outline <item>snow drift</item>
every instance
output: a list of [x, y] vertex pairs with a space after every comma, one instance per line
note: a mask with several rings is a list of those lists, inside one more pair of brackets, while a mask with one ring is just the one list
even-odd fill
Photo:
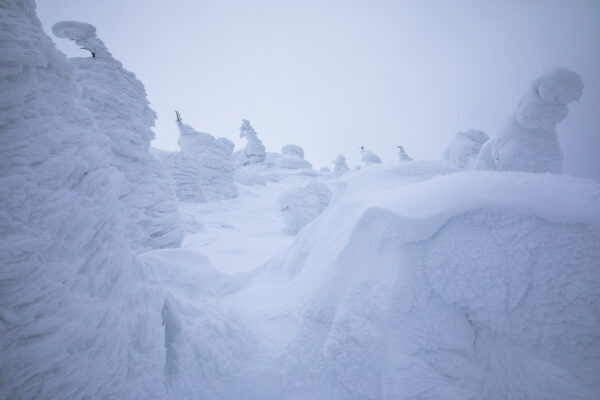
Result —
[[568, 115], [567, 104], [579, 100], [582, 95], [583, 87], [583, 82], [580, 76], [575, 72], [566, 68], [557, 67], [536, 79], [521, 100], [515, 111], [498, 134], [483, 145], [476, 161], [476, 168], [486, 170], [514, 170], [519, 171], [561, 173], [563, 156], [554, 127]]
[[73, 79], [74, 65], [59, 53], [44, 32], [34, 12], [35, 4], [28, 0], [0, 1], [0, 77], [3, 87], [0, 98], [2, 132], [0, 138], [0, 399], [129, 398], [133, 399], [165, 397], [161, 371], [164, 358], [164, 337], [160, 323], [160, 300], [144, 284], [145, 271], [131, 250], [126, 230], [126, 211], [119, 199], [126, 181], [108, 156], [110, 142], [91, 114], [78, 103], [88, 101], [79, 97], [80, 91]]
[[108, 154], [114, 166], [122, 173], [126, 180], [121, 196], [126, 206], [127, 234], [137, 252], [154, 248], [179, 247], [183, 234], [181, 219], [177, 209], [174, 183], [164, 168], [150, 153], [150, 143], [154, 137], [152, 129], [156, 116], [149, 106], [144, 87], [134, 74], [124, 69], [119, 61], [113, 58], [102, 42], [96, 35], [95, 27], [85, 23], [71, 21], [57, 22], [53, 27], [53, 31], [56, 36], [73, 40], [79, 45], [89, 50], [94, 56], [68, 59], [75, 67], [75, 78], [81, 89], [81, 103], [92, 115], [99, 129], [110, 139], [109, 143]]

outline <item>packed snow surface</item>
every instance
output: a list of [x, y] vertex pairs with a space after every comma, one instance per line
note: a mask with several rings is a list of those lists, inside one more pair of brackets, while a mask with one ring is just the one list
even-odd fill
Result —
[[[130, 231], [137, 223], [131, 212], [132, 201], [138, 165], [157, 168], [148, 182], [163, 197], [169, 176], [151, 159], [149, 145], [151, 115], [141, 85], [106, 51], [91, 25], [71, 22], [56, 24], [54, 32], [89, 47], [95, 58], [67, 60], [42, 31], [31, 0], [0, 0], [0, 108], [0, 344], [0, 399], [598, 399], [600, 386], [600, 182], [551, 173], [559, 166], [552, 142], [555, 124], [566, 116], [566, 105], [581, 95], [581, 81], [574, 72], [560, 68], [536, 80], [504, 131], [486, 143], [477, 157], [477, 170], [463, 171], [458, 163], [410, 161], [371, 164], [368, 168], [350, 171], [340, 155], [331, 173], [319, 173], [309, 168], [284, 168], [279, 161], [285, 157], [304, 159], [297, 146], [283, 148], [282, 155], [266, 152], [247, 120], [241, 127], [248, 144], [230, 168], [231, 144], [182, 125], [182, 155], [204, 154], [210, 165], [182, 162], [178, 178], [202, 175], [202, 167], [227, 172], [227, 179], [215, 179], [211, 190], [200, 179], [188, 179], [178, 190], [177, 212], [151, 220], [178, 224], [180, 214], [187, 232], [180, 246], [136, 253], [141, 242]], [[130, 99], [123, 110], [112, 110], [120, 96], [104, 75], [109, 69]], [[473, 159], [475, 144], [453, 146], [457, 160]], [[123, 150], [136, 159], [135, 166], [116, 158], [119, 140], [130, 142]], [[527, 143], [540, 144], [543, 156], [519, 161], [519, 154], [527, 155]], [[107, 87], [101, 94], [81, 80], [82, 74]], [[234, 188], [238, 197], [221, 194]]]

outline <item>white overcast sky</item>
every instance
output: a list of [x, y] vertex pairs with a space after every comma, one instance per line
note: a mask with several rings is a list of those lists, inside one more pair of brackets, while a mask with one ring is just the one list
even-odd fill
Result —
[[[395, 146], [402, 143], [414, 159], [438, 159], [455, 132], [471, 128], [481, 129], [493, 137], [512, 111], [530, 82], [539, 74], [558, 64], [579, 71], [585, 83], [583, 99], [570, 107], [570, 115], [556, 128], [566, 157], [565, 172], [600, 179], [600, 0], [483, 1], [475, 0], [399, 1], [305, 1], [95, 0], [38, 0], [38, 13], [47, 33], [52, 37], [51, 25], [60, 20], [75, 20], [92, 23], [111, 52], [144, 83], [152, 106], [158, 115], [154, 147], [176, 149], [177, 133], [173, 110], [180, 110], [185, 121], [197, 130], [228, 138], [239, 146], [238, 129], [242, 118], [249, 119], [269, 151], [280, 151], [282, 144], [293, 143], [303, 146], [307, 158], [317, 168], [330, 165], [338, 153], [347, 155], [350, 165], [358, 164], [361, 144], [388, 160], [396, 159]], [[59, 48], [69, 55], [84, 55], [72, 42], [54, 38]]]

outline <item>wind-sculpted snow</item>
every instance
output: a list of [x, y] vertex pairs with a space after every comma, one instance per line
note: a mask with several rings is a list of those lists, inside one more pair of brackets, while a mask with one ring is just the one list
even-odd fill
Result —
[[150, 143], [154, 136], [152, 129], [156, 116], [149, 106], [143, 84], [130, 72], [123, 69], [122, 64], [111, 56], [100, 39], [96, 37], [96, 29], [91, 25], [79, 22], [64, 21], [53, 25], [53, 32], [59, 37], [70, 39], [93, 52], [94, 57], [74, 58], [69, 60], [75, 67], [75, 78], [81, 89], [81, 104], [90, 111], [97, 125], [110, 140], [109, 155], [113, 164], [124, 176], [126, 180], [121, 196], [126, 206], [128, 235], [137, 251], [159, 248], [179, 246], [183, 235], [181, 219], [177, 209], [174, 183], [164, 168], [150, 153]]
[[330, 202], [332, 197], [332, 193], [328, 186], [320, 182], [312, 182], [302, 187], [297, 187], [284, 192], [278, 200], [278, 205], [285, 220], [285, 230], [290, 233], [296, 233], [323, 212]]
[[177, 195], [182, 201], [201, 202], [210, 202], [237, 197], [237, 191], [234, 181], [234, 167], [232, 156], [234, 146], [232, 142], [224, 138], [216, 138], [209, 134], [198, 132], [188, 125], [179, 120], [178, 125], [180, 136], [178, 142], [181, 152], [169, 152], [163, 151], [159, 152], [159, 158], [172, 174], [177, 186]]
[[413, 159], [409, 156], [408, 155], [406, 151], [402, 145], [398, 145], [400, 146], [397, 146], [398, 152], [398, 161], [403, 162], [412, 161]]
[[303, 149], [299, 146], [291, 144], [283, 146], [281, 154], [283, 155], [278, 159], [278, 167], [284, 169], [308, 169], [312, 168], [312, 164], [304, 159], [304, 153]]
[[342, 155], [338, 155], [336, 159], [333, 162], [334, 166], [333, 175], [338, 176], [343, 175], [349, 172], [349, 168], [346, 162], [346, 158]]
[[583, 88], [583, 81], [577, 73], [568, 69], [557, 67], [534, 81], [520, 102], [515, 111], [498, 134], [484, 144], [477, 158], [476, 165], [477, 169], [490, 170], [514, 170], [519, 171], [561, 173], [563, 157], [558, 140], [555, 128], [568, 114], [567, 104], [581, 99]]
[[294, 308], [296, 299], [304, 299], [299, 328], [291, 335], [283, 357], [287, 366], [284, 376], [294, 376], [295, 386], [282, 389], [309, 398], [401, 398], [490, 399], [523, 398], [535, 399], [594, 398], [600, 388], [600, 325], [598, 311], [600, 304], [600, 187], [597, 182], [563, 176], [489, 172], [464, 172], [432, 177], [431, 172], [444, 173], [442, 166], [413, 163], [383, 168], [373, 167], [350, 178], [326, 211], [300, 234], [292, 249], [271, 262], [269, 269], [287, 273], [291, 280], [285, 284], [286, 301], [284, 309]]
[[361, 159], [363, 163], [368, 166], [371, 165], [376, 164], [380, 164], [381, 160], [379, 156], [372, 152], [365, 149], [361, 147]]
[[451, 165], [463, 169], [474, 169], [475, 161], [482, 146], [489, 138], [484, 132], [477, 130], [469, 130], [456, 133], [454, 137], [443, 154], [445, 160]]
[[119, 197], [125, 181], [108, 157], [109, 142], [90, 113], [80, 105], [79, 89], [73, 79], [74, 67], [55, 47], [44, 33], [34, 12], [35, 4], [27, 0], [2, 0], [0, 4], [0, 78], [3, 88], [0, 94], [0, 123], [2, 130], [0, 139], [0, 399], [62, 399], [107, 398], [126, 399], [163, 398], [162, 369], [164, 362], [164, 339], [160, 317], [161, 304], [154, 292], [145, 286], [145, 270], [137, 261], [125, 234], [126, 214]]
[[239, 163], [243, 166], [257, 164], [261, 164], [265, 162], [265, 148], [248, 120], [242, 120], [242, 124], [240, 128], [240, 138], [247, 138], [247, 145], [239, 154]]

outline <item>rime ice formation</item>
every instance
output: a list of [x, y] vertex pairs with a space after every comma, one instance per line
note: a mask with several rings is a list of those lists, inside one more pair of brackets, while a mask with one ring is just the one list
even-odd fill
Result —
[[346, 165], [346, 160], [345, 156], [341, 155], [338, 155], [336, 159], [333, 161], [334, 167], [333, 173], [334, 175], [339, 176], [349, 172], [349, 168], [347, 164]]
[[331, 201], [332, 193], [328, 186], [323, 183], [317, 182], [312, 182], [302, 187], [297, 187], [289, 190], [282, 194], [278, 201], [281, 212], [285, 220], [285, 231], [294, 234], [301, 230], [302, 228], [321, 214]]
[[365, 150], [364, 146], [361, 146], [361, 160], [367, 165], [369, 165], [381, 163], [381, 159], [375, 154], [367, 150]]
[[312, 164], [304, 159], [304, 153], [303, 149], [299, 146], [293, 144], [289, 144], [282, 147], [281, 156], [278, 161], [278, 166], [283, 169], [295, 169], [312, 168]]
[[516, 171], [561, 173], [563, 156], [554, 127], [568, 115], [567, 104], [580, 99], [583, 89], [583, 82], [580, 76], [575, 72], [566, 68], [557, 67], [536, 79], [519, 103], [516, 110], [497, 135], [485, 143], [479, 153], [476, 163], [476, 168], [485, 170]]
[[34, 11], [35, 3], [29, 0], [2, 0], [0, 4], [0, 108], [0, 165], [0, 399], [165, 398], [163, 383], [164, 338], [160, 315], [160, 302], [154, 292], [146, 288], [145, 269], [136, 259], [125, 232], [127, 217], [119, 198], [125, 180], [108, 156], [109, 140], [97, 126], [93, 115], [80, 105], [80, 90], [73, 79], [74, 67], [56, 48], [44, 33]]
[[234, 183], [234, 167], [232, 156], [234, 146], [232, 142], [224, 138], [216, 138], [207, 133], [198, 132], [188, 125], [184, 124], [178, 112], [176, 117], [180, 135], [178, 142], [181, 151], [177, 152], [159, 151], [159, 158], [171, 173], [177, 186], [177, 195], [182, 201], [191, 202], [210, 202], [237, 197], [237, 190]]
[[240, 138], [247, 138], [247, 145], [241, 152], [239, 155], [239, 161], [242, 166], [265, 163], [265, 148], [248, 120], [242, 120], [242, 124], [240, 128]]
[[462, 169], [473, 169], [474, 167], [477, 156], [482, 146], [489, 138], [484, 132], [477, 130], [469, 130], [456, 133], [454, 137], [443, 154], [444, 158], [449, 164]]
[[175, 194], [175, 185], [165, 169], [150, 153], [150, 143], [154, 136], [152, 129], [156, 116], [149, 106], [144, 87], [134, 74], [124, 69], [121, 63], [112, 57], [100, 39], [96, 37], [96, 27], [85, 23], [65, 21], [57, 23], [52, 28], [56, 36], [73, 40], [79, 45], [91, 51], [96, 56], [90, 57], [68, 59], [75, 67], [75, 78], [82, 90], [81, 102], [92, 114], [98, 126], [110, 139], [110, 147], [109, 154], [113, 164], [124, 176], [127, 182], [121, 194], [126, 206], [128, 235], [137, 251], [156, 248], [177, 247], [181, 242], [183, 231]]
[[400, 146], [397, 146], [398, 152], [398, 160], [402, 162], [408, 161], [412, 161], [413, 159], [410, 157], [409, 157], [404, 148], [402, 145], [398, 145]]

